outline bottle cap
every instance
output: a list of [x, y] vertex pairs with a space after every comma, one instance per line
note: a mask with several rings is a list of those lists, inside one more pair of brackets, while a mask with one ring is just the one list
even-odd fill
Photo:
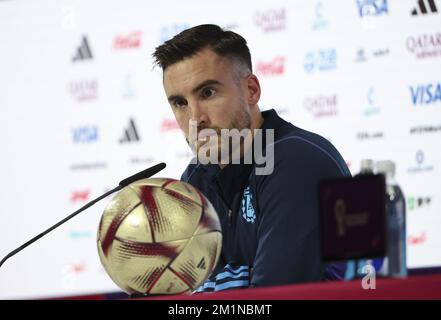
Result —
[[371, 159], [362, 159], [361, 161], [361, 165], [360, 172], [373, 172], [374, 170], [374, 161]]
[[395, 164], [393, 161], [389, 160], [384, 160], [382, 161], [378, 161], [376, 164], [377, 172], [385, 175], [389, 175], [393, 177], [395, 176]]

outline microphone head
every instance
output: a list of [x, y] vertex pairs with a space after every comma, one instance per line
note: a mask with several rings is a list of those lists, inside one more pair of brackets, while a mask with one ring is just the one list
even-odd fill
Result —
[[138, 180], [149, 178], [162, 170], [166, 167], [166, 164], [162, 162], [156, 165], [146, 169], [131, 176], [119, 182], [119, 187], [124, 187]]

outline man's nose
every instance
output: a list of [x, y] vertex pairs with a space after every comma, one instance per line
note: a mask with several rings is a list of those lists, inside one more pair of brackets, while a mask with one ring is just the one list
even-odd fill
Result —
[[190, 116], [190, 120], [195, 121], [196, 121], [198, 126], [203, 126], [208, 124], [208, 116], [207, 116], [205, 108], [198, 102], [196, 101], [192, 101], [194, 102], [190, 102], [190, 110], [191, 114]]

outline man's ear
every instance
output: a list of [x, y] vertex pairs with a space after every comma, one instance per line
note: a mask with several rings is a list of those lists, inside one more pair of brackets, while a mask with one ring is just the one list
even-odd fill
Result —
[[253, 74], [252, 74], [248, 76], [247, 81], [247, 87], [248, 91], [247, 92], [247, 96], [248, 104], [251, 106], [257, 105], [258, 101], [260, 100], [261, 90], [259, 81], [257, 77]]

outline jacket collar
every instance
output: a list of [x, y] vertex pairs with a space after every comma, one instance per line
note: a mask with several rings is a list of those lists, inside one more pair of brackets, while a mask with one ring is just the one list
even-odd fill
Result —
[[[216, 164], [201, 165], [199, 162], [197, 168], [203, 171], [205, 176], [223, 199], [231, 206], [237, 197], [238, 193], [242, 193], [248, 184], [249, 177], [255, 165], [253, 157], [253, 163], [249, 164], [231, 164], [227, 165], [222, 169]], [[271, 110], [263, 111], [262, 116], [264, 120], [261, 129], [275, 129], [275, 134], [274, 139], [276, 140], [284, 130], [284, 123], [289, 124], [279, 117], [274, 109]], [[265, 141], [262, 145], [265, 146]]]

